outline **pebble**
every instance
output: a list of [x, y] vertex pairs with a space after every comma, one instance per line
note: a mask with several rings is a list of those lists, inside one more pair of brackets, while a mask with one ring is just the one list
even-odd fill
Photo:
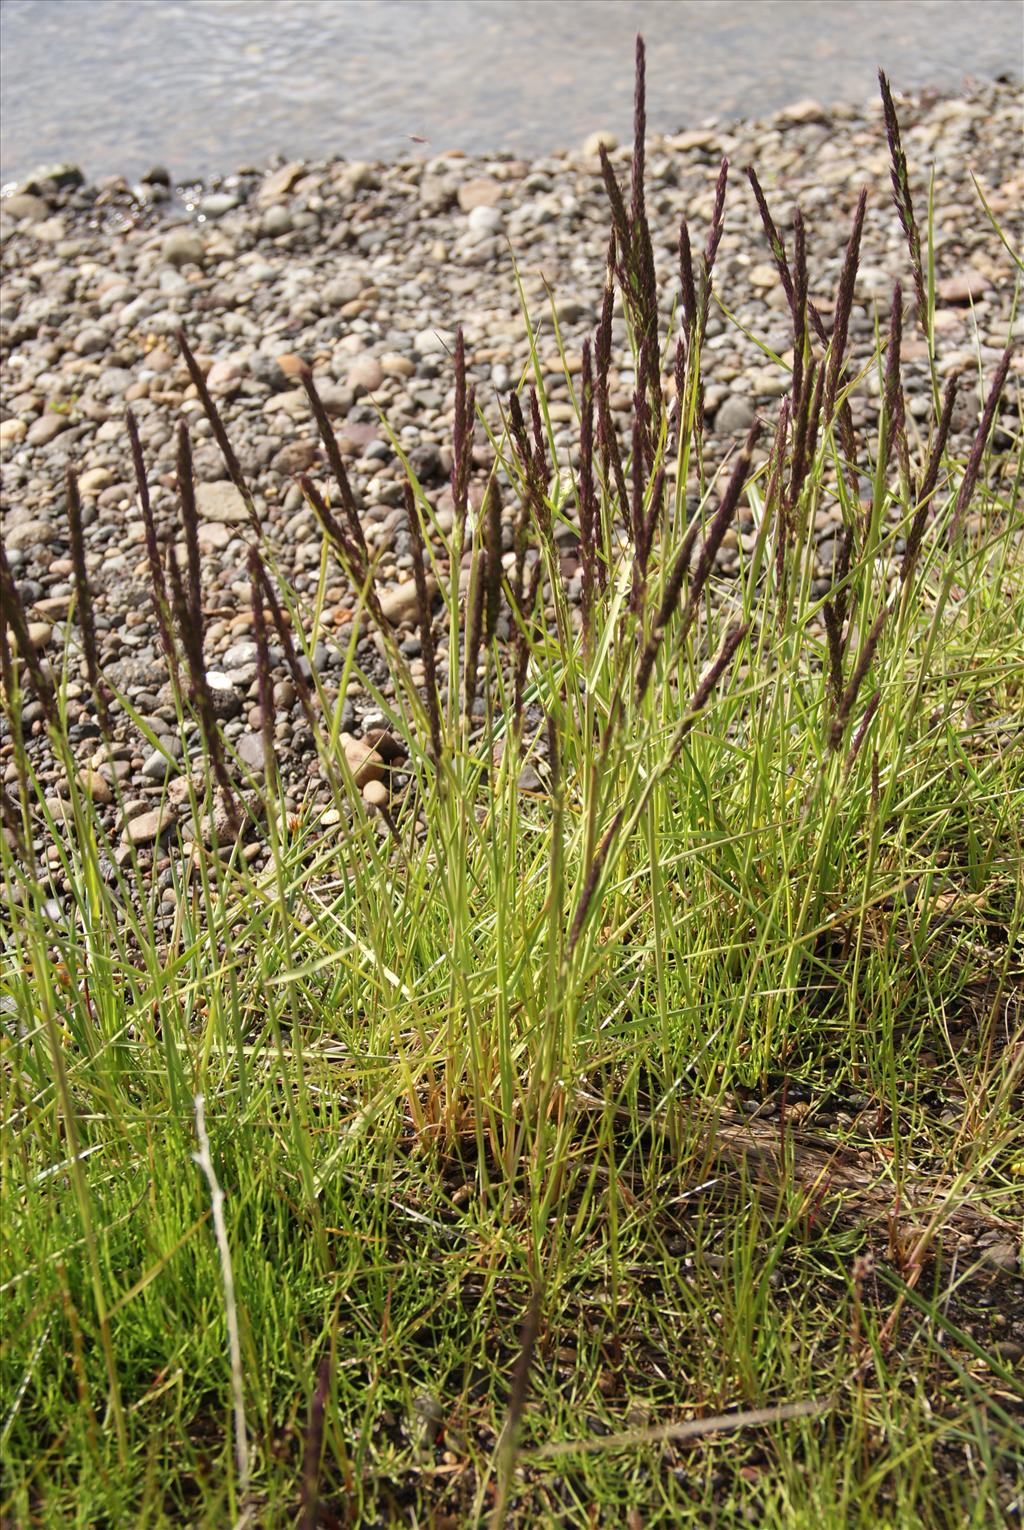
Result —
[[258, 200], [262, 202], [275, 202], [289, 193], [303, 174], [305, 167], [301, 161], [291, 161], [270, 174], [263, 181], [258, 194]]
[[[388, 621], [395, 626], [418, 620], [420, 612], [418, 596], [415, 583], [411, 580], [386, 591], [380, 598], [381, 610]], [[437, 581], [429, 574], [426, 579], [428, 594], [432, 598], [437, 592]]]
[[471, 210], [467, 218], [468, 227], [478, 233], [499, 233], [504, 226], [504, 218], [502, 214], [496, 207], [489, 205], [478, 205]]
[[217, 522], [201, 522], [198, 528], [197, 539], [201, 550], [207, 552], [219, 551], [225, 549], [232, 540], [232, 534], [226, 526]]
[[379, 389], [384, 377], [383, 369], [379, 360], [372, 356], [359, 357], [349, 370], [347, 380], [349, 386], [357, 397], [362, 393], [372, 393]]
[[127, 821], [122, 828], [122, 839], [126, 845], [141, 847], [157, 843], [174, 825], [177, 818], [176, 810], [168, 801], [157, 808], [143, 812]]
[[422, 356], [430, 356], [442, 354], [452, 354], [455, 342], [455, 336], [454, 331], [432, 327], [420, 330], [415, 336], [413, 342], [416, 352]]
[[100, 771], [85, 767], [79, 774], [79, 783], [88, 796], [96, 803], [102, 806], [109, 805], [113, 800], [113, 790], [109, 781]]
[[370, 781], [380, 781], [384, 774], [384, 762], [379, 752], [365, 743], [353, 740], [344, 746], [345, 758], [357, 787], [363, 789]]
[[982, 273], [968, 266], [954, 275], [942, 279], [937, 283], [936, 294], [939, 302], [950, 305], [968, 305], [978, 301], [987, 291], [990, 284], [988, 278]]
[[28, 445], [33, 447], [46, 445], [68, 428], [70, 421], [65, 415], [55, 412], [42, 415], [29, 426], [25, 438]]
[[457, 194], [458, 206], [467, 213], [479, 208], [494, 208], [500, 201], [504, 192], [501, 183], [489, 177], [476, 177], [463, 182], [459, 187]]
[[0, 422], [0, 445], [5, 447], [20, 444], [26, 437], [28, 430], [28, 425], [24, 420], [15, 417]]
[[180, 740], [176, 738], [168, 738], [163, 741], [163, 746], [149, 754], [141, 769], [141, 774], [148, 780], [161, 783], [169, 776], [177, 773], [182, 750]]
[[46, 647], [52, 637], [53, 627], [47, 622], [28, 622], [27, 627], [27, 636], [32, 648], [37, 651]]
[[745, 435], [753, 424], [755, 416], [753, 404], [745, 397], [733, 394], [726, 398], [717, 411], [714, 417], [715, 430], [724, 436]]
[[196, 486], [196, 503], [199, 516], [203, 519], [223, 525], [249, 524], [249, 515], [243, 498], [235, 484], [229, 481], [216, 481], [208, 483], [201, 483]]
[[267, 209], [261, 220], [261, 228], [263, 233], [272, 238], [277, 238], [290, 233], [293, 227], [292, 215], [282, 205], [274, 205]]
[[602, 146], [610, 152], [618, 147], [618, 137], [613, 133], [606, 130], [597, 130], [589, 135], [582, 145], [582, 153], [585, 158], [597, 158]]
[[167, 235], [162, 244], [161, 255], [163, 262], [171, 267], [178, 268], [188, 265], [201, 265], [204, 259], [205, 250], [202, 238], [193, 230], [185, 228], [174, 230]]
[[96, 467], [83, 472], [78, 478], [78, 485], [81, 495], [88, 497], [95, 496], [114, 482], [113, 474], [105, 467]]
[[1021, 1255], [1016, 1245], [1010, 1240], [995, 1242], [977, 1251], [983, 1262], [992, 1267], [1011, 1274], [1019, 1273], [1021, 1266]]
[[41, 546], [55, 539], [58, 530], [49, 521], [33, 518], [5, 525], [4, 535], [8, 550], [27, 550]]
[[243, 764], [252, 771], [263, 771], [265, 767], [264, 741], [261, 732], [249, 732], [240, 736], [236, 743], [236, 751]]
[[6, 216], [18, 221], [37, 223], [47, 218], [50, 210], [47, 202], [40, 197], [25, 192], [13, 194], [2, 201], [2, 210]]
[[776, 120], [783, 124], [799, 125], [814, 124], [828, 125], [830, 121], [829, 115], [821, 104], [813, 98], [805, 98], [784, 108], [776, 114]]

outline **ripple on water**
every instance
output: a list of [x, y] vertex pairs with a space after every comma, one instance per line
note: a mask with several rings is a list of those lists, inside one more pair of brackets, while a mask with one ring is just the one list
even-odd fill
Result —
[[671, 131], [713, 115], [760, 115], [812, 94], [824, 101], [872, 97], [879, 63], [900, 87], [932, 84], [955, 90], [967, 70], [988, 78], [1020, 63], [1024, 24], [1017, 0], [926, 0], [896, 8], [868, 0], [813, 6], [797, 0], [548, 0], [351, 0], [333, 6], [314, 0], [155, 0], [141, 6], [106, 0], [71, 6], [64, 0], [5, 0], [2, 72], [5, 115], [1, 180], [23, 175], [44, 159], [79, 159], [92, 177], [116, 173], [138, 176], [153, 162], [169, 163], [178, 177], [267, 161], [277, 150], [304, 156], [396, 157], [415, 145], [427, 153], [454, 148], [477, 153], [505, 150], [531, 155], [578, 143], [596, 127], [628, 134], [632, 107], [634, 33], [645, 32], [650, 67], [662, 85], [649, 111], [652, 130]]

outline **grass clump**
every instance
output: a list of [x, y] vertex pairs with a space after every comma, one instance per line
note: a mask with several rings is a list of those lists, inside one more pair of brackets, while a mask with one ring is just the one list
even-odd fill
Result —
[[[40, 663], [5, 559], [3, 677], [10, 780], [5, 788], [4, 1089], [5, 1512], [13, 1524], [779, 1524], [990, 1524], [1020, 1511], [1014, 1474], [1024, 1439], [1014, 1336], [1024, 1318], [1014, 1280], [1022, 1199], [1022, 570], [1021, 460], [992, 446], [1012, 356], [983, 385], [978, 425], [963, 461], [950, 451], [953, 390], [912, 430], [901, 378], [902, 290], [871, 358], [852, 358], [847, 337], [867, 200], [860, 198], [828, 326], [813, 302], [800, 214], [788, 249], [755, 175], [750, 177], [793, 323], [791, 387], [778, 412], [710, 470], [703, 416], [706, 329], [729, 188], [724, 162], [705, 244], [681, 227], [679, 308], [663, 332], [644, 194], [643, 46], [629, 195], [602, 156], [611, 222], [604, 311], [577, 374], [578, 452], [559, 461], [538, 362], [489, 428], [454, 349], [453, 529], [443, 533], [411, 468], [406, 497], [424, 678], [404, 658], [314, 377], [303, 378], [337, 484], [331, 499], [304, 482], [325, 534], [322, 579], [312, 612], [279, 579], [244, 476], [184, 336], [182, 351], [252, 525], [252, 613], [264, 730], [264, 771], [248, 778], [222, 735], [204, 653], [202, 593], [188, 432], [178, 450], [185, 561], [162, 560], [137, 433], [130, 422], [161, 642], [195, 769], [165, 802], [174, 914], [132, 837], [110, 838], [68, 738], [66, 678]], [[376, 700], [387, 727], [350, 741], [310, 659], [333, 557], [360, 597], [346, 668]], [[332, 803], [326, 813], [289, 814], [273, 756], [270, 639], [290, 671]], [[883, 81], [896, 192], [930, 359], [935, 357], [931, 234], [914, 223], [894, 106]], [[131, 703], [112, 694], [97, 664], [74, 475], [67, 494], [82, 650], [103, 737]], [[615, 306], [627, 321], [636, 393], [625, 434], [608, 401]], [[881, 401], [875, 439], [856, 435], [849, 396], [874, 371]], [[44, 742], [67, 777], [60, 817], [38, 778]], [[837, 559], [822, 589], [813, 533], [832, 515]], [[494, 462], [474, 511], [472, 459], [485, 432]], [[579, 599], [562, 574], [566, 527], [578, 545]], [[387, 672], [363, 660], [362, 632], [373, 632]], [[719, 573], [728, 537], [741, 555], [737, 578]]]

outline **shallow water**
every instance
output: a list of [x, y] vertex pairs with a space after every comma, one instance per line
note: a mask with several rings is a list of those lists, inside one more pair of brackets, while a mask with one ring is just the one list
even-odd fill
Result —
[[648, 43], [649, 125], [665, 132], [697, 124], [710, 115], [756, 116], [811, 94], [821, 101], [862, 100], [875, 93], [875, 69], [881, 63], [899, 89], [927, 85], [956, 90], [968, 73], [987, 78], [1006, 71], [1019, 79], [1024, 51], [1024, 10], [1017, 0], [635, 0], [2, 0], [0, 179], [11, 180], [43, 162], [64, 159], [79, 163], [90, 177], [113, 173], [137, 176], [159, 161], [179, 180], [266, 162], [273, 154], [393, 158], [414, 149], [535, 154], [577, 144], [595, 128], [630, 133], [634, 34], [642, 30]]

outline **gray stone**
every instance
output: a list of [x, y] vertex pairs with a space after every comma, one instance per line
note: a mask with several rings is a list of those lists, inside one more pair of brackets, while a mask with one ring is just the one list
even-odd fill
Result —
[[47, 218], [50, 210], [48, 205], [41, 197], [28, 193], [16, 193], [0, 201], [0, 210], [15, 220], [37, 223]]
[[285, 207], [275, 204], [267, 209], [261, 220], [261, 228], [263, 233], [269, 237], [276, 238], [291, 232], [293, 225], [293, 220], [291, 215]]
[[380, 362], [373, 356], [359, 356], [349, 370], [347, 380], [349, 386], [357, 397], [364, 392], [372, 393], [380, 387], [384, 376]]
[[25, 437], [27, 445], [32, 446], [46, 445], [56, 437], [68, 428], [70, 422], [66, 415], [54, 412], [49, 412], [42, 415], [31, 424]]
[[249, 769], [253, 771], [263, 771], [265, 763], [263, 735], [259, 732], [245, 732], [237, 741], [236, 748], [240, 761]]
[[200, 236], [192, 228], [180, 228], [171, 231], [166, 237], [162, 245], [161, 254], [164, 263], [176, 268], [191, 264], [202, 265], [204, 257], [204, 245]]
[[474, 232], [491, 234], [500, 232], [504, 225], [504, 219], [502, 213], [496, 207], [483, 205], [473, 208], [468, 215], [467, 224]]
[[143, 764], [142, 773], [147, 779], [160, 783], [170, 775], [177, 774], [182, 752], [181, 740], [172, 736], [161, 740], [161, 747], [151, 752]]
[[755, 412], [752, 402], [742, 395], [732, 394], [722, 403], [715, 416], [714, 423], [716, 433], [729, 436], [747, 432], [754, 422]]
[[22, 550], [44, 545], [58, 538], [58, 529], [48, 521], [33, 518], [27, 519], [5, 528], [4, 536], [8, 549]]
[[248, 524], [249, 515], [240, 491], [228, 480], [219, 480], [211, 483], [201, 483], [196, 486], [196, 501], [198, 513], [201, 519], [227, 525]]
[[170, 802], [166, 802], [155, 809], [146, 811], [132, 818], [124, 824], [122, 831], [122, 839], [125, 844], [141, 847], [156, 843], [173, 828], [177, 818], [176, 810]]
[[210, 193], [200, 199], [200, 209], [207, 216], [213, 218], [221, 217], [238, 206], [241, 199], [233, 193]]
[[258, 652], [258, 645], [252, 639], [243, 639], [231, 645], [220, 657], [220, 661], [227, 670], [244, 668], [257, 662]]
[[[410, 580], [385, 591], [380, 598], [381, 610], [387, 620], [394, 626], [417, 620], [419, 616], [419, 603], [414, 581]], [[428, 573], [427, 582], [428, 597], [432, 598], [437, 591], [437, 581]]]
[[461, 209], [468, 213], [479, 207], [494, 208], [502, 198], [503, 190], [501, 183], [489, 178], [474, 178], [462, 184], [458, 191], [458, 202]]
[[431, 355], [448, 354], [453, 352], [455, 340], [454, 332], [439, 327], [432, 327], [418, 331], [414, 339], [414, 347], [417, 353], [423, 356]]

